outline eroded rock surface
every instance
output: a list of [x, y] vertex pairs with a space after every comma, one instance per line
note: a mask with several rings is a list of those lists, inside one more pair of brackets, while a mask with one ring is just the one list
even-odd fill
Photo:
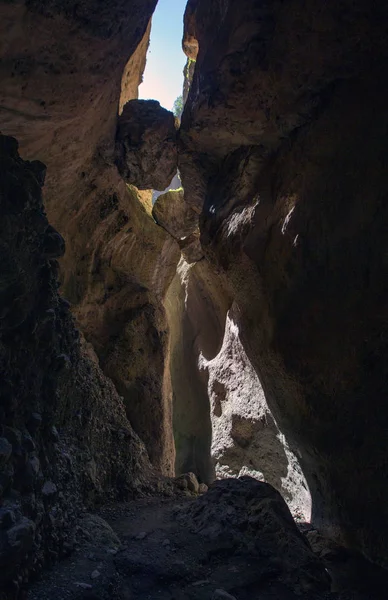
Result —
[[386, 80], [380, 78], [388, 53], [385, 25], [388, 17], [386, 4], [344, 0], [336, 4], [300, 1], [263, 3], [247, 0], [237, 3], [209, 3], [201, 0], [189, 3], [188, 41], [194, 33], [200, 47], [193, 80], [182, 119], [180, 167], [186, 200], [201, 212], [201, 241], [207, 257], [224, 275], [238, 310], [237, 323], [244, 349], [260, 378], [270, 409], [300, 458], [312, 494], [314, 522], [376, 559], [387, 562], [387, 483], [381, 475], [387, 470], [388, 456], [385, 440], [388, 420], [385, 398], [387, 385], [387, 312], [386, 305], [387, 205], [383, 200], [388, 183], [384, 160], [387, 92]]
[[[179, 257], [179, 248], [176, 241], [160, 227], [156, 225], [142, 205], [136, 188], [127, 186], [118, 178], [111, 181], [110, 198], [101, 205], [106, 209], [101, 215], [101, 206], [94, 204], [94, 191], [86, 200], [84, 209], [79, 218], [85, 233], [89, 230], [89, 239], [84, 234], [73, 245], [73, 258], [85, 251], [84, 264], [79, 269], [77, 274], [66, 273], [63, 288], [66, 294], [75, 304], [74, 311], [84, 334], [96, 351], [101, 368], [113, 381], [124, 401], [128, 417], [136, 431], [144, 441], [153, 464], [166, 474], [173, 475], [174, 452], [171, 422], [171, 388], [166, 360], [169, 342], [168, 325], [163, 305], [163, 299], [170, 281], [174, 275]], [[106, 171], [99, 182], [102, 188], [106, 182]], [[92, 270], [86, 275], [87, 266]]]
[[182, 187], [176, 190], [171, 190], [159, 196], [156, 200], [152, 210], [152, 214], [156, 222], [176, 239], [180, 240], [189, 236], [198, 230], [198, 215], [184, 200], [184, 192]]
[[146, 64], [147, 51], [149, 47], [151, 27], [151, 19], [142, 39], [129, 59], [125, 67], [122, 77], [121, 90], [119, 108], [119, 114], [121, 114], [126, 103], [131, 100], [138, 98], [138, 89], [143, 80], [143, 75]]
[[214, 357], [217, 353], [222, 340], [225, 315], [228, 304], [227, 292], [207, 261], [189, 264], [182, 257], [166, 298], [166, 307], [170, 331], [169, 365], [173, 392], [173, 418], [176, 455], [176, 474], [193, 471], [197, 474], [202, 482], [211, 482], [214, 478], [214, 463], [210, 455], [212, 433], [206, 372], [199, 369], [199, 356], [201, 352], [208, 358]]
[[173, 392], [173, 416], [176, 453], [176, 468], [178, 473], [191, 469], [198, 473], [202, 481], [211, 482], [214, 478], [235, 477], [244, 473], [268, 482], [283, 494], [294, 515], [308, 520], [311, 512], [310, 495], [296, 457], [290, 450], [270, 411], [259, 379], [242, 345], [237, 323], [239, 318], [237, 307], [233, 305], [225, 279], [205, 260], [190, 264], [182, 257], [167, 296], [167, 311], [171, 335], [169, 359]]
[[[220, 545], [237, 552], [241, 560], [256, 562], [255, 578], [260, 579], [260, 570], [262, 578], [276, 578], [277, 583], [286, 586], [296, 593], [325, 591], [330, 589], [330, 580], [324, 567], [313, 554], [306, 539], [299, 531], [282, 496], [269, 484], [257, 481], [250, 477], [242, 477], [238, 480], [232, 479], [215, 482], [208, 491], [185, 511], [185, 517], [195, 533], [212, 542], [216, 546]], [[227, 589], [234, 594], [238, 593], [239, 582]], [[261, 560], [260, 568], [257, 564]]]
[[212, 360], [206, 360], [201, 354], [199, 358], [199, 367], [207, 373], [212, 427], [211, 455], [215, 463], [216, 478], [250, 475], [258, 480], [268, 482], [282, 494], [294, 516], [304, 521], [309, 521], [311, 514], [311, 501], [309, 492], [297, 458], [291, 451], [284, 436], [280, 431], [269, 408], [259, 379], [245, 351], [240, 339], [237, 323], [236, 307], [232, 305], [226, 316], [224, 336], [220, 350]]
[[63, 238], [49, 224], [43, 208], [41, 188], [44, 180], [45, 168], [43, 163], [23, 161], [18, 155], [16, 139], [0, 135], [0, 235], [1, 239], [0, 308], [0, 514], [0, 590], [13, 598], [30, 573], [38, 574], [44, 564], [52, 563], [72, 550], [74, 542], [72, 532], [76, 518], [84, 506], [93, 507], [96, 502], [135, 494], [149, 486], [150, 466], [144, 445], [133, 431], [126, 417], [123, 404], [112, 383], [104, 376], [85, 345], [80, 343], [80, 336], [69, 310], [69, 303], [58, 295], [58, 264], [55, 258], [62, 255], [64, 247]]
[[126, 103], [119, 118], [116, 138], [115, 161], [121, 175], [127, 183], [135, 184], [139, 189], [151, 189], [163, 190], [168, 186], [176, 172], [177, 163], [176, 132], [175, 116], [165, 109], [156, 100], [137, 100], [133, 99]]
[[[385, 162], [388, 92], [384, 76], [388, 52], [386, 35], [387, 7], [384, 2], [341, 0], [336, 3], [292, 1], [222, 3], [190, 0], [186, 11], [184, 44], [192, 78], [179, 136], [180, 165], [187, 203], [200, 217], [201, 242], [192, 227], [179, 243], [150, 219], [150, 194], [125, 183], [165, 188], [176, 170], [175, 124], [172, 115], [153, 102], [130, 101], [117, 126], [119, 109], [135, 92], [142, 73], [154, 0], [67, 2], [0, 2], [1, 65], [0, 130], [18, 136], [25, 159], [42, 159], [49, 167], [44, 191], [51, 227], [42, 211], [43, 165], [21, 162], [12, 141], [3, 141], [6, 207], [2, 245], [1, 323], [2, 401], [0, 441], [1, 553], [3, 581], [12, 595], [29, 572], [65, 553], [73, 545], [67, 524], [73, 522], [82, 505], [142, 489], [149, 466], [144, 447], [130, 427], [127, 416], [145, 441], [151, 460], [164, 474], [194, 470], [202, 483], [213, 479], [217, 462], [235, 475], [242, 460], [286, 491], [294, 472], [279, 431], [284, 431], [301, 463], [313, 496], [313, 521], [350, 545], [387, 564], [387, 486], [383, 475], [388, 468], [386, 391], [387, 319], [386, 301], [387, 213], [385, 199], [388, 182]], [[156, 567], [140, 552], [125, 555], [116, 570], [129, 580], [125, 595], [137, 593], [130, 576], [138, 569], [140, 593], [154, 592], [165, 578], [180, 579], [184, 570], [164, 556]], [[61, 259], [61, 281], [88, 342], [80, 344], [68, 306], [57, 294], [57, 258]], [[236, 591], [216, 576], [203, 594], [229, 598]], [[284, 573], [284, 554], [280, 565], [268, 575]], [[99, 368], [111, 376], [121, 397]], [[251, 596], [247, 577], [242, 595]], [[223, 482], [238, 494], [236, 482]], [[220, 515], [212, 505], [209, 520]]]
[[1, 48], [0, 131], [18, 137], [23, 158], [33, 160], [38, 158], [48, 165], [44, 193], [49, 220], [66, 241], [66, 253], [60, 261], [60, 275], [63, 295], [70, 301], [78, 322], [88, 342], [93, 344], [102, 368], [113, 380], [125, 402], [127, 412], [139, 434], [143, 436], [153, 463], [166, 474], [173, 474], [174, 452], [171, 425], [171, 389], [165, 363], [168, 339], [168, 327], [163, 306], [163, 297], [175, 272], [180, 250], [175, 241], [154, 223], [149, 211], [151, 192], [141, 192], [125, 184], [114, 163], [114, 155], [118, 113], [124, 103], [137, 95], [137, 86], [142, 77], [148, 41], [149, 22], [157, 0], [109, 0], [103, 4], [95, 0], [80, 3], [26, 2], [21, 0], [13, 3], [0, 2], [0, 26]]

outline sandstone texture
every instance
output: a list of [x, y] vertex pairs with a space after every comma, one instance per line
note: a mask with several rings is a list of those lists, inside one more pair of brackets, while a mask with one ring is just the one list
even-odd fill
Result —
[[[80, 218], [86, 233], [89, 222], [100, 224], [96, 230], [90, 229], [86, 251], [90, 253], [91, 269], [85, 282], [83, 270], [77, 276], [64, 281], [63, 288], [66, 294], [75, 304], [74, 312], [82, 330], [96, 352], [102, 369], [113, 381], [124, 401], [128, 416], [135, 430], [145, 443], [152, 462], [165, 474], [173, 474], [174, 453], [171, 423], [171, 400], [172, 396], [167, 362], [169, 339], [167, 321], [163, 305], [166, 288], [174, 275], [179, 257], [179, 248], [175, 240], [154, 223], [153, 219], [144, 208], [136, 188], [127, 186], [118, 180], [115, 192], [112, 187], [113, 205], [107, 203], [106, 215], [99, 221], [99, 208], [93, 204], [93, 195]], [[83, 235], [80, 242], [85, 243], [87, 238]], [[77, 244], [74, 255], [78, 254]]]
[[176, 456], [176, 474], [192, 471], [198, 475], [201, 482], [210, 483], [215, 477], [214, 462], [210, 456], [212, 431], [206, 373], [199, 366], [199, 356], [201, 352], [209, 359], [217, 353], [222, 340], [225, 315], [228, 305], [228, 298], [226, 290], [218, 280], [208, 262], [203, 260], [190, 264], [181, 256], [176, 274], [169, 288], [166, 298], [166, 309], [170, 330], [169, 366], [173, 393], [173, 426]]
[[129, 59], [126, 65], [122, 76], [120, 100], [119, 105], [119, 114], [122, 114], [124, 106], [128, 101], [138, 98], [138, 89], [143, 80], [143, 74], [146, 64], [147, 51], [149, 47], [151, 28], [151, 18], [142, 39]]
[[189, 92], [190, 87], [193, 79], [196, 61], [188, 56], [183, 72], [183, 79], [184, 77], [183, 86], [183, 95], [182, 93], [183, 104], [185, 104], [187, 100]]
[[164, 474], [173, 474], [174, 452], [171, 425], [171, 391], [165, 363], [168, 341], [168, 327], [163, 306], [163, 297], [175, 272], [180, 253], [177, 243], [155, 223], [150, 215], [151, 192], [141, 191], [125, 184], [114, 163], [118, 112], [129, 99], [137, 97], [137, 87], [142, 75], [148, 43], [149, 22], [157, 0], [109, 0], [102, 4], [96, 0], [63, 3], [50, 0], [27, 2], [19, 0], [12, 3], [0, 1], [0, 75], [2, 83], [0, 91], [0, 131], [18, 138], [22, 157], [29, 160], [39, 159], [47, 165], [44, 199], [50, 223], [60, 231], [66, 243], [66, 253], [60, 260], [61, 291], [68, 300], [88, 343], [93, 344], [101, 367], [113, 380], [125, 402], [127, 413], [137, 431], [144, 439], [152, 461]]
[[138, 100], [134, 99], [126, 103], [119, 118], [117, 131], [115, 152], [116, 156], [115, 161], [121, 175], [126, 182], [136, 185], [140, 189], [151, 189], [163, 190], [168, 186], [176, 172], [177, 164], [176, 133], [175, 116], [165, 109], [156, 100]]
[[211, 455], [215, 463], [216, 478], [250, 475], [258, 480], [267, 482], [278, 490], [286, 501], [294, 517], [306, 521], [310, 521], [311, 511], [311, 502], [307, 484], [301, 471], [297, 458], [291, 451], [284, 436], [280, 431], [270, 411], [259, 379], [248, 357], [240, 340], [235, 307], [232, 305], [226, 316], [224, 336], [220, 350], [214, 358], [209, 361], [200, 354], [199, 367], [207, 373], [212, 429]]
[[159, 196], [156, 200], [152, 210], [152, 215], [157, 223], [162, 227], [176, 239], [180, 240], [189, 236], [198, 229], [198, 215], [184, 200], [184, 194], [183, 187], [175, 190], [171, 190]]
[[315, 524], [375, 559], [387, 563], [387, 483], [381, 474], [387, 471], [388, 454], [385, 442], [388, 418], [385, 399], [387, 342], [387, 205], [384, 199], [388, 183], [385, 161], [387, 85], [383, 77], [388, 51], [386, 34], [387, 6], [383, 1], [372, 5], [366, 1], [327, 3], [302, 1], [262, 3], [247, 0], [237, 3], [210, 3], [190, 0], [186, 13], [188, 45], [195, 35], [199, 48], [194, 76], [182, 118], [180, 138], [180, 168], [186, 201], [200, 212], [201, 243], [207, 257], [225, 278], [236, 307], [235, 320], [244, 349], [260, 379], [270, 410], [299, 458], [312, 495], [312, 516]]
[[182, 256], [177, 273], [167, 294], [167, 313], [170, 326], [170, 366], [173, 395], [173, 419], [176, 454], [176, 473], [192, 470], [207, 484], [215, 479], [250, 475], [261, 481], [267, 481], [282, 493], [294, 515], [303, 520], [309, 520], [311, 509], [309, 492], [296, 457], [289, 448], [270, 411], [259, 379], [241, 343], [237, 324], [238, 318], [225, 281], [206, 260], [189, 264]]
[[[55, 563], [53, 574], [36, 587], [32, 600], [72, 599], [247, 600], [370, 600], [370, 590], [361, 596], [345, 583], [348, 569], [363, 572], [367, 557], [388, 567], [387, 332], [387, 110], [388, 6], [381, 0], [236, 2], [189, 0], [184, 17], [183, 49], [186, 53], [181, 124], [154, 100], [138, 100], [156, 0], [17, 0], [0, 3], [0, 600], [23, 600], [28, 580]], [[174, 496], [168, 500], [142, 498], [129, 508], [127, 498], [150, 493]], [[326, 572], [334, 562], [343, 566], [330, 583]], [[281, 495], [300, 524], [297, 528]], [[308, 531], [314, 554], [301, 531]], [[90, 513], [102, 504], [101, 517]]]
[[58, 266], [56, 259], [64, 253], [63, 237], [49, 224], [43, 208], [41, 189], [45, 175], [45, 166], [37, 161], [23, 161], [18, 155], [16, 139], [0, 135], [0, 255], [2, 267], [0, 277], [0, 515], [0, 590], [13, 598], [31, 573], [38, 574], [44, 564], [49, 564], [69, 553], [74, 546], [73, 531], [75, 520], [85, 506], [91, 507], [104, 500], [134, 495], [149, 487], [151, 468], [144, 445], [133, 431], [126, 417], [123, 403], [111, 382], [105, 378], [80, 336], [70, 312], [68, 302], [59, 297], [57, 280]]

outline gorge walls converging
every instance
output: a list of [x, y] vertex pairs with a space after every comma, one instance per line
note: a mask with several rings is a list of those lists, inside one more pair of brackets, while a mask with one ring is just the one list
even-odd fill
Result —
[[377, 474], [387, 470], [385, 391], [387, 387], [386, 352], [387, 348], [386, 273], [387, 260], [386, 211], [387, 170], [385, 165], [387, 88], [379, 75], [388, 54], [384, 25], [388, 17], [385, 3], [349, 2], [330, 3], [278, 2], [207, 3], [190, 1], [186, 15], [186, 37], [197, 40], [199, 48], [194, 76], [182, 120], [180, 166], [186, 201], [200, 212], [201, 241], [205, 254], [227, 280], [231, 294], [239, 309], [235, 316], [243, 345], [257, 373], [274, 416], [297, 452], [312, 493], [314, 522], [378, 559], [386, 560], [386, 505], [381, 499], [387, 495], [385, 479]]
[[[0, 1], [0, 155], [1, 209], [0, 356], [2, 373], [0, 415], [0, 560], [21, 569], [20, 581], [55, 557], [66, 554], [67, 534], [81, 507], [167, 485], [167, 477], [193, 470], [202, 482], [247, 473], [275, 485], [300, 519], [309, 518], [309, 488], [312, 498], [312, 520], [324, 531], [382, 563], [387, 564], [386, 408], [387, 292], [386, 166], [387, 96], [384, 68], [388, 50], [384, 27], [388, 10], [383, 2], [341, 0], [336, 3], [225, 1], [189, 0], [184, 17], [185, 103], [181, 124], [155, 101], [137, 100], [156, 0], [66, 2]], [[183, 188], [160, 194], [153, 206], [151, 187], [164, 189], [178, 166]], [[10, 559], [4, 550], [17, 541]]]

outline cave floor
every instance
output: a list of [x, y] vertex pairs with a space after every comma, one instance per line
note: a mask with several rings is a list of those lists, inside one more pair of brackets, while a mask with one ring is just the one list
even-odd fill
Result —
[[255, 560], [251, 561], [238, 555], [228, 543], [209, 544], [202, 536], [194, 533], [179, 517], [195, 499], [191, 497], [169, 499], [157, 497], [141, 499], [121, 504], [113, 504], [101, 510], [99, 516], [85, 515], [78, 528], [76, 550], [67, 558], [44, 572], [41, 579], [32, 583], [26, 594], [28, 600], [231, 600], [290, 600], [300, 598], [312, 600], [381, 600], [388, 597], [388, 584], [386, 574], [363, 559], [343, 552], [336, 556], [329, 552], [325, 564], [332, 577], [333, 587], [338, 591], [296, 595], [285, 588]]

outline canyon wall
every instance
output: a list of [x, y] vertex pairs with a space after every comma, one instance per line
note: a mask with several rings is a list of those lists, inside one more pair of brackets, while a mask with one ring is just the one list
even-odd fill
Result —
[[144, 442], [154, 465], [165, 474], [173, 474], [174, 451], [171, 427], [171, 393], [168, 370], [165, 366], [168, 337], [163, 297], [175, 272], [180, 250], [175, 241], [155, 223], [150, 215], [151, 193], [125, 184], [115, 166], [115, 142], [118, 114], [129, 99], [136, 98], [144, 67], [150, 29], [149, 24], [157, 0], [110, 0], [103, 5], [95, 0], [62, 3], [51, 0], [18, 2], [0, 2], [0, 79], [0, 132], [17, 137], [23, 159], [41, 159], [47, 166], [44, 199], [49, 221], [60, 231], [66, 242], [66, 253], [61, 260], [61, 290], [70, 303], [86, 339], [92, 343], [104, 372], [111, 377], [124, 400], [128, 416]]
[[388, 454], [385, 441], [388, 419], [385, 398], [387, 386], [387, 212], [386, 193], [388, 182], [386, 163], [387, 88], [384, 74], [388, 48], [385, 27], [388, 16], [387, 4], [345, 0], [335, 3], [294, 1], [290, 2], [209, 2], [190, 0], [185, 19], [188, 48], [199, 47], [193, 80], [182, 118], [179, 165], [187, 202], [200, 213], [201, 244], [208, 259], [226, 280], [235, 308], [233, 319], [245, 351], [259, 377], [271, 411], [299, 457], [312, 494], [312, 517], [318, 527], [387, 564], [387, 487], [384, 475], [388, 466]]
[[151, 489], [152, 471], [144, 444], [133, 431], [126, 417], [124, 405], [112, 383], [101, 373], [97, 358], [76, 327], [67, 302], [58, 295], [58, 258], [64, 254], [65, 246], [63, 238], [48, 222], [43, 206], [41, 189], [45, 175], [45, 165], [39, 161], [27, 162], [19, 158], [16, 139], [0, 135], [0, 256], [1, 260], [0, 293], [0, 598], [14, 598], [29, 576], [39, 574], [43, 565], [49, 565], [72, 551], [74, 544], [75, 522], [80, 513], [104, 501], [130, 497]]
[[[151, 484], [152, 464], [164, 475], [193, 469], [203, 481], [248, 472], [277, 486], [301, 517], [307, 516], [307, 486], [312, 492], [312, 521], [323, 530], [387, 565], [387, 487], [384, 476], [388, 463], [385, 439], [388, 417], [385, 406], [387, 331], [386, 129], [388, 92], [384, 77], [388, 48], [385, 32], [388, 10], [382, 0], [371, 5], [365, 0], [266, 2], [189, 0], [184, 20], [190, 82], [177, 145], [174, 119], [156, 104], [136, 101], [148, 46], [150, 19], [157, 0], [59, 2], [55, 0], [0, 2], [0, 131], [20, 140], [20, 159], [14, 139], [1, 136], [1, 256], [0, 307], [1, 409], [0, 462], [1, 523], [0, 560], [15, 591], [25, 576], [72, 549], [68, 532], [82, 506], [139, 492]], [[176, 150], [184, 189], [161, 195], [152, 210], [151, 191], [137, 189], [175, 173]], [[129, 118], [128, 100], [135, 111], [153, 112], [147, 126], [143, 117]], [[141, 153], [141, 179], [133, 179], [134, 165]], [[134, 140], [144, 148], [133, 159]], [[67, 301], [58, 295], [57, 275]]]
[[226, 280], [206, 259], [188, 262], [182, 256], [176, 274], [168, 292], [166, 308], [170, 327], [170, 353], [169, 360], [173, 393], [173, 427], [175, 440], [177, 472], [195, 471], [203, 482], [209, 483], [215, 479], [248, 475], [271, 484], [282, 493], [294, 516], [306, 521], [310, 518], [310, 495], [296, 457], [290, 450], [270, 411], [258, 377], [241, 343], [238, 327], [238, 310], [231, 297]]

